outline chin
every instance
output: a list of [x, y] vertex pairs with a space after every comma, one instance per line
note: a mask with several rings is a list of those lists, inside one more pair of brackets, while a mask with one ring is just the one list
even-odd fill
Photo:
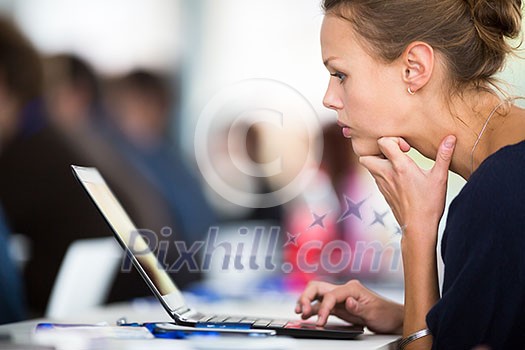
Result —
[[377, 143], [376, 141], [372, 142], [362, 142], [362, 141], [358, 139], [352, 138], [351, 140], [354, 153], [359, 157], [368, 156], [381, 156], [382, 154], [378, 147]]

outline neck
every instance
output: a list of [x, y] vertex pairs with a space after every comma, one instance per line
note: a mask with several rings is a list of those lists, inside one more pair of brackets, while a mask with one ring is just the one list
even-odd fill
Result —
[[457, 139], [456, 146], [450, 168], [454, 172], [468, 180], [472, 174], [486, 158], [504, 146], [518, 142], [525, 138], [525, 134], [519, 131], [525, 127], [525, 120], [524, 111], [516, 107], [510, 107], [494, 94], [488, 93], [474, 93], [456, 98], [449, 103], [435, 99], [421, 99], [420, 114], [423, 125], [413, 132], [414, 138], [406, 138], [410, 144], [425, 156], [432, 159], [436, 159], [438, 148], [444, 138], [449, 135], [455, 135]]

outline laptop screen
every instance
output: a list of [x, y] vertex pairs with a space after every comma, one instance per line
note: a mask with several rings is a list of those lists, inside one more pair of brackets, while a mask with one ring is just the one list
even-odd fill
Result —
[[[161, 267], [156, 257], [149, 248], [146, 242], [110, 189], [96, 168], [91, 168], [72, 166], [73, 172], [79, 180], [112, 229], [116, 238], [130, 256], [136, 268], [162, 303], [166, 307], [172, 312], [180, 308], [185, 306], [184, 300], [180, 292], [166, 272]], [[140, 252], [140, 254], [135, 254], [135, 252]]]

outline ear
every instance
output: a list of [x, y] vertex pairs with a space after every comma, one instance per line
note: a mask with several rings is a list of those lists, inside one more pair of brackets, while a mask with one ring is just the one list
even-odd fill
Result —
[[402, 56], [403, 76], [403, 80], [411, 91], [415, 92], [423, 88], [429, 81], [432, 75], [435, 57], [433, 48], [426, 43], [417, 41], [419, 42], [414, 42], [408, 45]]

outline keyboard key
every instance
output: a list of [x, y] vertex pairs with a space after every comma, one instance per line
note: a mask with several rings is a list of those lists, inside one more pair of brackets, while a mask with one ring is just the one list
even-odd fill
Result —
[[211, 323], [220, 323], [227, 319], [229, 317], [222, 315], [217, 315], [213, 317], [212, 318], [207, 320], [206, 322]]
[[250, 324], [250, 325], [256, 322], [258, 320], [254, 318], [247, 318], [249, 317], [241, 319], [240, 323], [243, 324]]
[[205, 315], [199, 319], [198, 322], [206, 322], [212, 318], [213, 317], [215, 316], [213, 315]]
[[252, 325], [255, 327], [266, 327], [273, 321], [270, 319], [259, 319]]
[[285, 327], [288, 322], [287, 320], [274, 320], [266, 327], [271, 328], [281, 328]]
[[241, 317], [229, 317], [225, 319], [224, 322], [229, 323], [241, 323], [241, 319], [242, 320], [244, 319]]

